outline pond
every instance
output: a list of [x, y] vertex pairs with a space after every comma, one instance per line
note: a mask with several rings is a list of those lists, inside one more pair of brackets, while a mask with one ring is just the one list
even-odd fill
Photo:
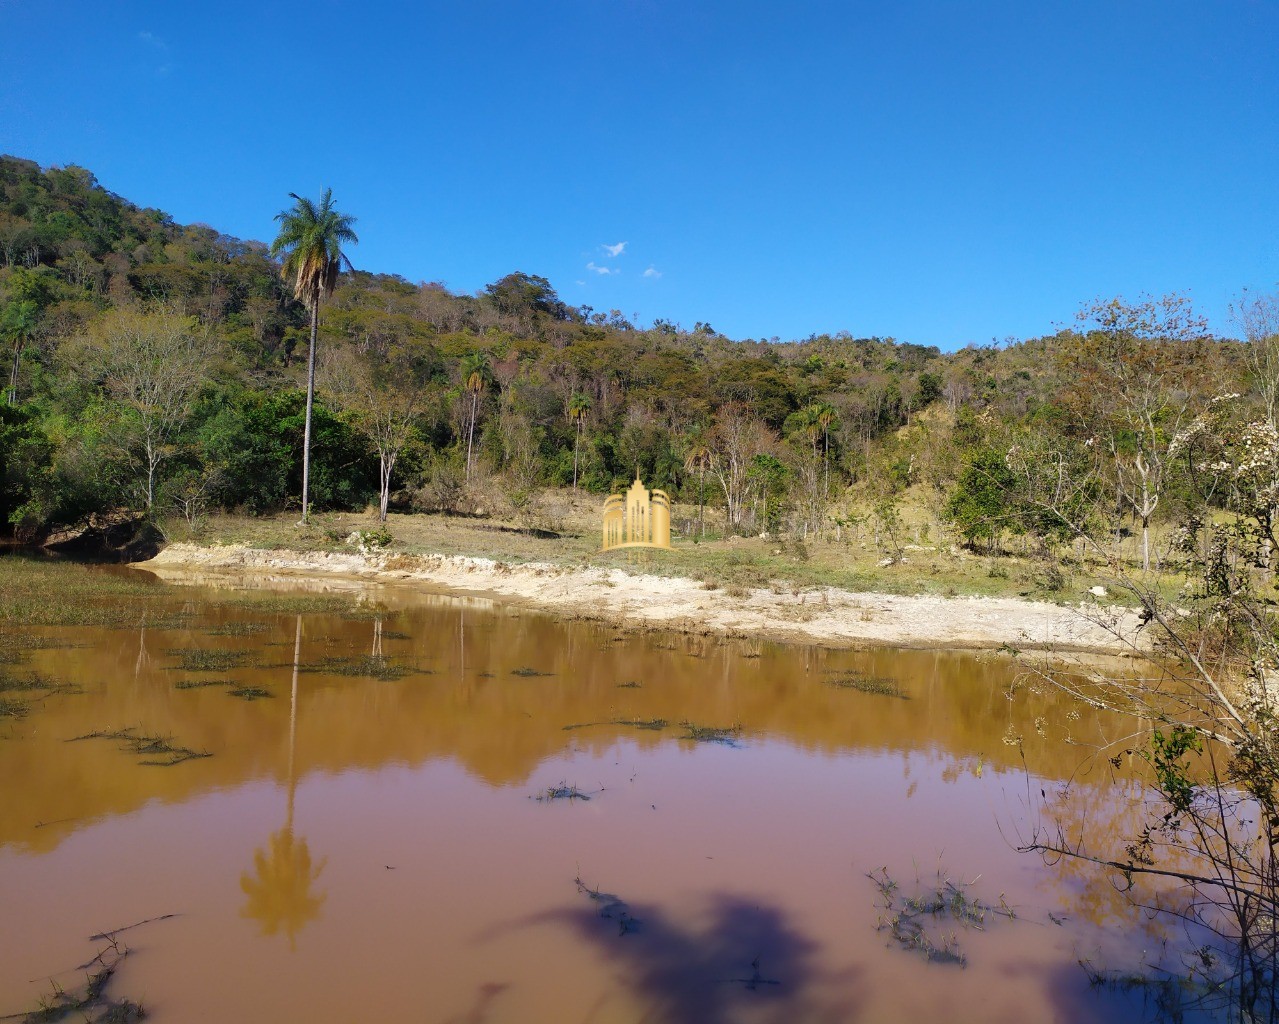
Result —
[[471, 598], [371, 586], [345, 596], [163, 585], [140, 572], [59, 566], [50, 576], [54, 608], [0, 628], [0, 779], [0, 1014], [33, 1009], [53, 991], [81, 986], [109, 931], [131, 952], [110, 982], [112, 994], [141, 1001], [151, 1020], [517, 1022], [1119, 1021], [1143, 1012], [1143, 994], [1093, 986], [1079, 962], [1128, 970], [1167, 936], [1094, 872], [1017, 851], [1067, 779], [1077, 812], [1100, 820], [1120, 809], [1110, 774], [1079, 775], [1090, 747], [1121, 732], [1122, 724], [1047, 687], [1028, 686], [1017, 661], [1005, 656], [911, 651], [839, 651], [693, 636], [627, 633]]

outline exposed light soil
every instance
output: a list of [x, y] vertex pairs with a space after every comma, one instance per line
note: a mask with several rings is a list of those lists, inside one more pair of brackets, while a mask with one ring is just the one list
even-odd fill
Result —
[[574, 568], [542, 563], [509, 564], [482, 558], [458, 556], [264, 550], [235, 545], [203, 546], [177, 543], [140, 566], [175, 582], [214, 582], [232, 577], [256, 584], [295, 581], [300, 577], [369, 582], [486, 595], [541, 608], [564, 616], [603, 620], [628, 628], [655, 628], [847, 647], [880, 646], [957, 649], [1011, 649], [1129, 655], [1149, 648], [1138, 617], [1132, 610], [1095, 603], [1064, 605], [1005, 598], [956, 598], [859, 593], [833, 588], [792, 589], [788, 587], [709, 589], [699, 581], [588, 567]]

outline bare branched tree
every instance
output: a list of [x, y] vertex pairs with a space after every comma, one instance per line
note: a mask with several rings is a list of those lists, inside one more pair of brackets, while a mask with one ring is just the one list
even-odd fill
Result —
[[169, 310], [145, 311], [134, 308], [113, 308], [89, 326], [88, 331], [64, 344], [63, 359], [82, 374], [101, 383], [117, 407], [143, 471], [142, 493], [148, 512], [154, 508], [158, 470], [175, 452], [181, 431], [192, 414], [200, 390], [208, 381], [219, 354], [216, 342], [197, 321]]

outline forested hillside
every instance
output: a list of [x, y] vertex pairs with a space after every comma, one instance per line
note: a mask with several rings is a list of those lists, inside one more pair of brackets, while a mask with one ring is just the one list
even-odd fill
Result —
[[[1011, 534], [1066, 541], [1086, 522], [1094, 533], [1130, 531], [1228, 500], [1244, 486], [1225, 450], [1252, 425], [1254, 444], [1272, 444], [1279, 376], [1273, 298], [1241, 298], [1240, 323], [1250, 342], [1213, 339], [1180, 297], [1092, 302], [1070, 328], [1048, 337], [953, 352], [841, 332], [785, 342], [728, 339], [706, 324], [631, 324], [620, 312], [568, 307], [544, 278], [516, 270], [472, 296], [390, 275], [348, 273], [322, 307], [311, 494], [315, 509], [376, 508], [384, 478], [392, 509], [474, 512], [479, 493], [499, 495], [516, 514], [541, 487], [574, 487], [602, 494], [639, 474], [692, 508], [705, 503], [728, 532], [820, 533], [870, 512], [891, 529], [896, 497], [905, 491], [970, 544], [997, 549]], [[0, 522], [20, 541], [34, 541], [97, 510], [148, 510], [155, 519], [222, 509], [260, 514], [299, 506], [307, 314], [262, 242], [244, 241], [137, 206], [104, 190], [88, 170], [0, 157], [0, 334], [7, 352], [5, 405], [0, 411]], [[695, 510], [676, 526], [695, 528]]]

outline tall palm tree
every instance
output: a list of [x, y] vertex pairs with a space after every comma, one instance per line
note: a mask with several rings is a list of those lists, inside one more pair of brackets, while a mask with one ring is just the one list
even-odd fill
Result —
[[704, 474], [711, 461], [711, 453], [709, 448], [701, 442], [694, 442], [689, 449], [685, 457], [684, 463], [686, 471], [699, 473], [699, 534], [704, 537]]
[[573, 489], [577, 490], [578, 478], [578, 454], [582, 429], [585, 419], [591, 408], [591, 402], [587, 395], [579, 393], [573, 396], [568, 407], [569, 418], [576, 423], [576, 431], [574, 453], [574, 464]]
[[486, 354], [481, 352], [472, 352], [463, 360], [462, 375], [465, 390], [471, 394], [472, 399], [468, 430], [466, 473], [466, 481], [470, 482], [472, 474], [472, 461], [473, 435], [478, 413], [478, 405], [479, 397], [492, 377], [491, 367]]
[[831, 427], [838, 423], [838, 414], [834, 407], [828, 402], [820, 402], [813, 407], [815, 421], [822, 431], [823, 435], [823, 458], [825, 478], [825, 492], [829, 495], [829, 435]]
[[302, 518], [305, 523], [309, 515], [309, 465], [319, 308], [321, 299], [334, 292], [342, 263], [353, 269], [342, 251], [342, 245], [359, 243], [353, 228], [356, 219], [333, 208], [331, 189], [325, 189], [318, 206], [309, 199], [290, 193], [295, 202], [293, 208], [277, 214], [275, 218], [280, 224], [279, 236], [271, 243], [270, 251], [273, 256], [284, 254], [282, 278], [294, 281], [294, 296], [306, 305], [311, 315], [303, 457]]
[[8, 406], [15, 406], [20, 365], [24, 350], [31, 342], [35, 335], [39, 320], [39, 307], [34, 301], [25, 300], [11, 303], [0, 316], [0, 332], [12, 343], [13, 357], [8, 392]]

